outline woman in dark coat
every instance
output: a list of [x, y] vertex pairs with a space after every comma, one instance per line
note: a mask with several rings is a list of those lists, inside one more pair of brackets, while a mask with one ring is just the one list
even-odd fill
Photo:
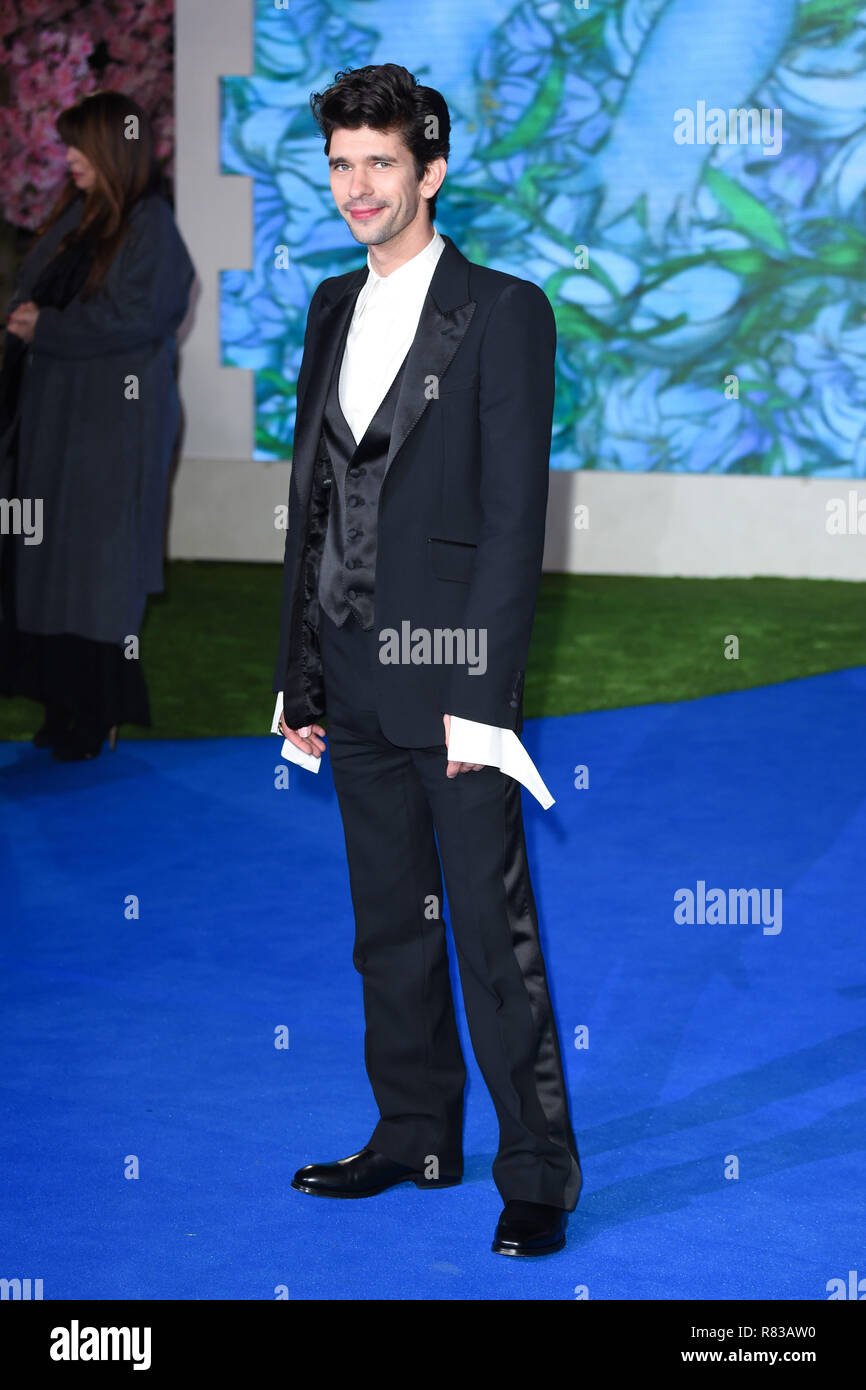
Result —
[[64, 761], [97, 756], [109, 731], [126, 722], [150, 725], [149, 699], [139, 659], [138, 637], [148, 594], [162, 590], [164, 520], [169, 471], [180, 411], [176, 380], [176, 331], [187, 310], [194, 269], [161, 188], [150, 123], [138, 104], [115, 91], [93, 94], [59, 114], [56, 125], [66, 148], [70, 179], [23, 264], [10, 307], [0, 388], [0, 499], [7, 499], [0, 543], [0, 693], [29, 696], [45, 705], [45, 721], [33, 741]]

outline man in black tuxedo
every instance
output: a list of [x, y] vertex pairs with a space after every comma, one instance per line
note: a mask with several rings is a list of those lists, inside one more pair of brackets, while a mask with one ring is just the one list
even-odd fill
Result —
[[470, 262], [433, 225], [436, 195], [446, 173], [450, 123], [444, 99], [395, 64], [344, 72], [310, 103], [327, 143], [333, 196], [355, 239], [369, 248], [366, 268], [324, 280], [311, 300], [298, 384], [280, 641], [274, 684], [285, 753], [294, 762], [321, 758], [326, 715], [332, 770], [344, 827], [356, 928], [353, 961], [363, 980], [366, 1067], [381, 1116], [366, 1146], [346, 1159], [300, 1168], [292, 1186], [320, 1197], [367, 1197], [407, 1180], [421, 1188], [450, 1186], [461, 1181], [464, 1068], [451, 994], [442, 906], [444, 876], [472, 1046], [497, 1111], [501, 1136], [492, 1174], [504, 1202], [491, 1249], [507, 1255], [542, 1255], [563, 1248], [567, 1215], [576, 1205], [582, 1181], [540, 945], [522, 823], [520, 780], [531, 786], [534, 769], [520, 742], [523, 681], [543, 554], [554, 387], [555, 320], [548, 299], [535, 284]]

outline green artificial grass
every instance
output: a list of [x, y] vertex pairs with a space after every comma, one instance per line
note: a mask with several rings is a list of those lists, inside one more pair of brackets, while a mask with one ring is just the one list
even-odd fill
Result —
[[[700, 697], [866, 664], [866, 583], [765, 578], [712, 580], [552, 574], [542, 575], [525, 689], [524, 711], [526, 718]], [[151, 696], [153, 729], [123, 726], [123, 738], [261, 735], [269, 732], [274, 700], [271, 685], [278, 630], [282, 569], [273, 565], [173, 561], [166, 566], [166, 593], [151, 599], [142, 632], [142, 661]], [[42, 708], [26, 700], [0, 700], [0, 739], [28, 739], [41, 722]], [[725, 659], [725, 641], [731, 633], [739, 639], [739, 659]]]
[[[770, 684], [866, 664], [866, 583], [770, 578], [741, 579], [689, 579], [556, 574], [543, 575], [526, 680], [525, 711], [528, 717], [687, 699]], [[727, 636], [739, 638], [739, 659], [725, 658]]]

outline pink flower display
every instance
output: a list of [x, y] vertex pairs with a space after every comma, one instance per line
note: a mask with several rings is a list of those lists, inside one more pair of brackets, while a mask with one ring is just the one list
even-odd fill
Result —
[[45, 218], [66, 179], [65, 150], [53, 125], [59, 112], [93, 91], [108, 89], [118, 90], [138, 101], [152, 118], [157, 154], [170, 178], [173, 164], [173, 0], [27, 0], [5, 0], [0, 7], [0, 43], [3, 49], [4, 86], [0, 89], [0, 216], [13, 225], [32, 230]]

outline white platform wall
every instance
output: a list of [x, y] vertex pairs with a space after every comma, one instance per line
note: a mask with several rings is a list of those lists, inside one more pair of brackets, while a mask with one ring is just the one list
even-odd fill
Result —
[[[250, 179], [219, 174], [219, 75], [250, 73], [252, 52], [252, 0], [176, 0], [176, 217], [199, 274], [196, 299], [182, 338], [180, 384], [185, 416], [184, 446], [173, 495], [168, 551], [173, 558], [281, 561], [285, 534], [274, 527], [274, 509], [287, 501], [290, 463], [253, 462], [254, 377], [250, 371], [219, 366], [218, 271], [251, 268], [252, 192]], [[855, 481], [553, 471], [551, 475], [545, 569], [576, 572], [719, 577], [763, 575], [866, 579], [866, 534], [830, 535], [825, 524], [828, 499], [866, 498], [866, 486]], [[588, 528], [575, 528], [575, 507], [587, 507]], [[334, 52], [335, 72], [351, 56]], [[436, 226], [448, 234], [449, 228], [439, 215]]]

